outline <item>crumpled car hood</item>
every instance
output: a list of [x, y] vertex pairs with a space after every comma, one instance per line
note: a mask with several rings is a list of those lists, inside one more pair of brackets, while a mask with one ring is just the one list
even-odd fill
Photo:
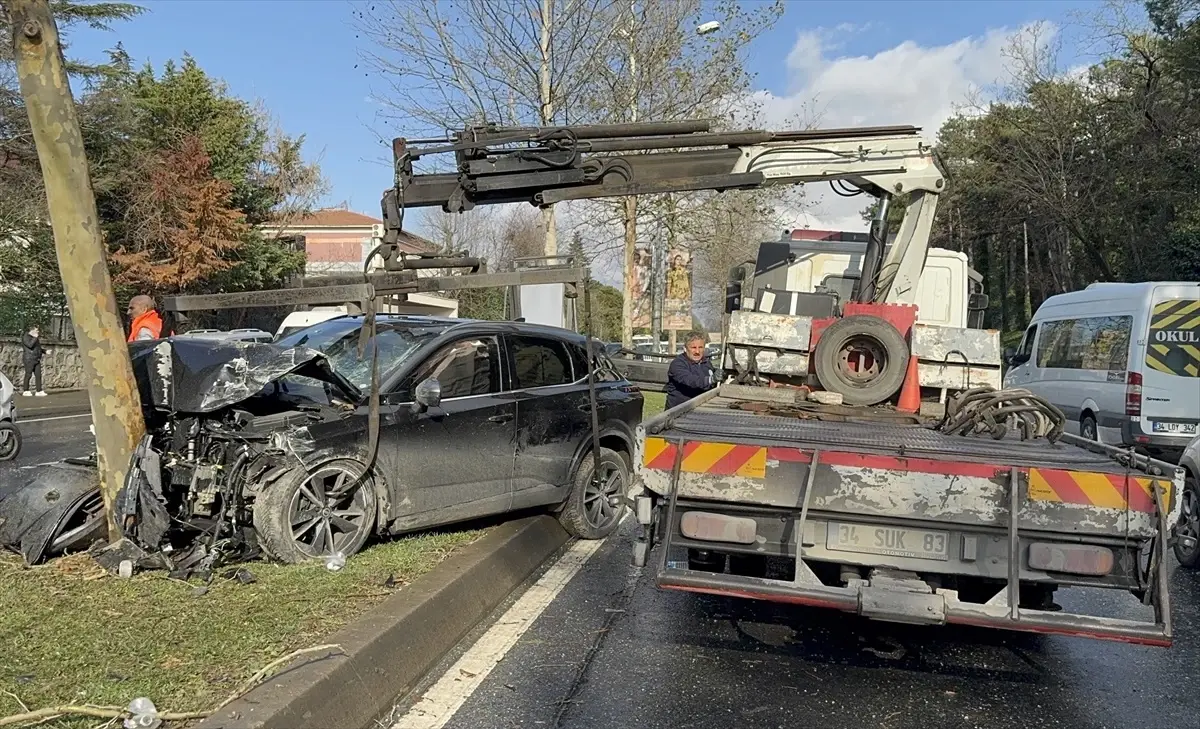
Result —
[[334, 385], [352, 401], [359, 401], [363, 394], [350, 382], [333, 370], [324, 354], [314, 349], [303, 347], [286, 348], [264, 343], [174, 337], [168, 339], [131, 345], [130, 350], [135, 375], [143, 401], [163, 410], [196, 414], [213, 412], [249, 399], [260, 393], [266, 386], [288, 375], [303, 376]]

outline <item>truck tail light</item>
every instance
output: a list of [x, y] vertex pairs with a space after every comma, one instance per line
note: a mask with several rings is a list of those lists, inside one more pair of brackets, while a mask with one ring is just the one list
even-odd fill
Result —
[[702, 541], [721, 542], [747, 545], [755, 543], [757, 536], [757, 525], [755, 519], [744, 517], [734, 517], [706, 512], [688, 511], [681, 516], [680, 530], [686, 538]]
[[1143, 378], [1141, 373], [1135, 372], [1128, 372], [1127, 380], [1125, 414], [1128, 416], [1140, 416], [1142, 403], [1142, 388]]
[[1044, 571], [1094, 576], [1104, 576], [1112, 571], [1115, 561], [1113, 551], [1104, 547], [1070, 544], [1034, 543], [1029, 546], [1028, 563], [1030, 568]]

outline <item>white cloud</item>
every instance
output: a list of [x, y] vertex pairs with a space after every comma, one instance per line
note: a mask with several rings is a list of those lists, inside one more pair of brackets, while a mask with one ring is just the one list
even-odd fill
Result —
[[[787, 58], [788, 92], [783, 96], [764, 91], [755, 94], [753, 101], [761, 105], [762, 122], [777, 129], [796, 117], [817, 118], [820, 128], [906, 124], [922, 127], [925, 134], [933, 140], [943, 123], [966, 104], [993, 96], [993, 88], [1008, 77], [1005, 51], [1017, 30], [1001, 28], [939, 46], [923, 46], [910, 40], [872, 55], [841, 55], [836, 38], [845, 36], [845, 29], [802, 31]], [[870, 201], [863, 197], [841, 199], [825, 186], [809, 186], [805, 211], [796, 211], [794, 225], [818, 228], [864, 230], [866, 226], [858, 212]], [[1041, 30], [1043, 43], [1054, 29], [1044, 25]]]

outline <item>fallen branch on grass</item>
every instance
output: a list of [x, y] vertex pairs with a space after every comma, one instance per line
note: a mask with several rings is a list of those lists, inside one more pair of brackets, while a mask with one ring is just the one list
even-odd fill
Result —
[[[67, 704], [30, 711], [16, 695], [5, 691], [9, 695], [26, 711], [0, 718], [0, 727], [22, 726], [42, 723], [65, 716], [78, 716], [108, 719], [117, 719], [129, 716], [129, 711], [125, 708], [117, 706], [100, 706]], [[157, 715], [165, 722], [203, 719], [218, 711], [255, 687], [274, 673], [275, 669], [302, 655], [326, 651], [341, 650], [341, 646], [336, 644], [326, 644], [294, 651], [271, 662], [259, 670], [236, 691], [214, 709], [196, 712], [162, 712]]]
[[[42, 723], [68, 715], [112, 719], [127, 717], [129, 713], [125, 708], [112, 706], [60, 705], [0, 718], [0, 727]], [[176, 721], [205, 718], [213, 712], [204, 710], [203, 712], [165, 712], [158, 715], [164, 721]]]

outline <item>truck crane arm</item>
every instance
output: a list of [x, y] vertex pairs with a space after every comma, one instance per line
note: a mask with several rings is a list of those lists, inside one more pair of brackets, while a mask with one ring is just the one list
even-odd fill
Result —
[[[527, 202], [538, 207], [565, 201], [645, 194], [710, 190], [755, 189], [772, 185], [838, 181], [879, 199], [878, 214], [864, 264], [859, 301], [882, 303], [913, 303], [925, 259], [938, 196], [945, 186], [945, 175], [935, 157], [933, 147], [914, 126], [899, 126], [774, 132], [770, 131], [712, 132], [707, 121], [546, 127], [471, 127], [440, 140], [393, 140], [395, 182], [382, 199], [384, 230], [382, 253], [388, 269], [401, 264], [398, 243], [405, 208], [435, 206], [454, 214], [481, 205]], [[893, 197], [909, 195], [904, 220], [885, 259], [886, 213]], [[414, 166], [421, 158], [454, 153], [455, 172], [416, 173]]]

